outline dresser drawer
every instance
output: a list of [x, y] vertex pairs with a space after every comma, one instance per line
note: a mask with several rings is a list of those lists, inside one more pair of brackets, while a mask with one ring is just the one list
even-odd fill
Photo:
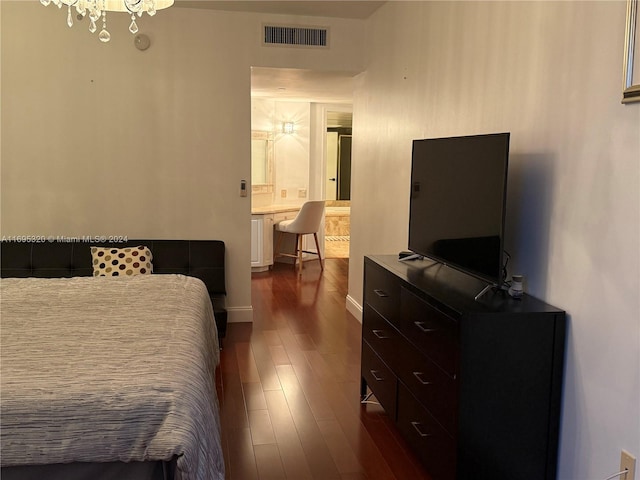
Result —
[[401, 319], [400, 330], [409, 339], [426, 355], [452, 376], [456, 377], [458, 372], [459, 344], [459, 328], [457, 322], [439, 311], [429, 304], [404, 288], [401, 288]]
[[399, 429], [412, 448], [425, 465], [433, 480], [452, 480], [456, 478], [456, 443], [411, 394], [402, 383], [399, 383], [398, 396], [398, 413], [397, 424]]
[[396, 377], [383, 361], [371, 348], [366, 342], [363, 342], [362, 349], [361, 374], [369, 387], [385, 410], [389, 417], [395, 420], [396, 411], [397, 381]]
[[364, 295], [364, 301], [370, 305], [386, 319], [393, 324], [399, 325], [400, 284], [398, 278], [389, 272], [373, 263], [367, 262], [365, 266]]
[[389, 368], [395, 371], [398, 357], [398, 353], [405, 341], [397, 330], [376, 311], [369, 304], [365, 303], [363, 313], [362, 337], [380, 357], [384, 358]]
[[418, 400], [452, 436], [456, 437], [457, 427], [458, 399], [458, 382], [430, 360], [416, 348], [407, 343], [402, 351], [401, 357], [398, 361], [397, 373], [400, 379]]

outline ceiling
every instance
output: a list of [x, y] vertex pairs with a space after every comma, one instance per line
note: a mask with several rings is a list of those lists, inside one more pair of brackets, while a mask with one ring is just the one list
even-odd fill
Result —
[[246, 1], [242, 0], [230, 1], [204, 0], [175, 0], [175, 6], [189, 8], [196, 8], [264, 13], [290, 15], [320, 16], [359, 19], [366, 19], [385, 2], [365, 0], [355, 1], [326, 0], [322, 1]]
[[[338, 104], [352, 104], [353, 98], [353, 74], [341, 72], [325, 72], [310, 70], [254, 67], [251, 70], [251, 97], [269, 98], [279, 101], [293, 101]], [[327, 127], [352, 127], [352, 113], [335, 111], [328, 111], [327, 116]]]

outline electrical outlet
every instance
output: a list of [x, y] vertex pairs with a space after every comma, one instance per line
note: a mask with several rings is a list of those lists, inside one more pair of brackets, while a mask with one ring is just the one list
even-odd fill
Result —
[[635, 474], [636, 458], [632, 456], [628, 451], [622, 450], [621, 454], [620, 467], [620, 471], [626, 470], [629, 472], [619, 477], [623, 480], [635, 480]]
[[299, 188], [298, 191], [298, 197], [301, 198], [306, 198], [307, 196], [307, 189], [305, 188]]
[[281, 198], [286, 198], [287, 196], [287, 191], [286, 189], [282, 189], [281, 192]]

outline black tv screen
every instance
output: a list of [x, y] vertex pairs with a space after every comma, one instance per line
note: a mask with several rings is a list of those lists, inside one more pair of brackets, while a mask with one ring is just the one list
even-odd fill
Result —
[[413, 140], [412, 160], [409, 235], [409, 250], [417, 254], [428, 257], [499, 286], [503, 284], [503, 247], [509, 140], [509, 133]]

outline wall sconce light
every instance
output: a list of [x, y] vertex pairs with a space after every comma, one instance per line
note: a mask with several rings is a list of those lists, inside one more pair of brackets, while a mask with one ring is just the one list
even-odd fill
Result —
[[282, 127], [282, 132], [285, 134], [293, 134], [294, 132], [294, 123], [292, 122], [283, 122]]

